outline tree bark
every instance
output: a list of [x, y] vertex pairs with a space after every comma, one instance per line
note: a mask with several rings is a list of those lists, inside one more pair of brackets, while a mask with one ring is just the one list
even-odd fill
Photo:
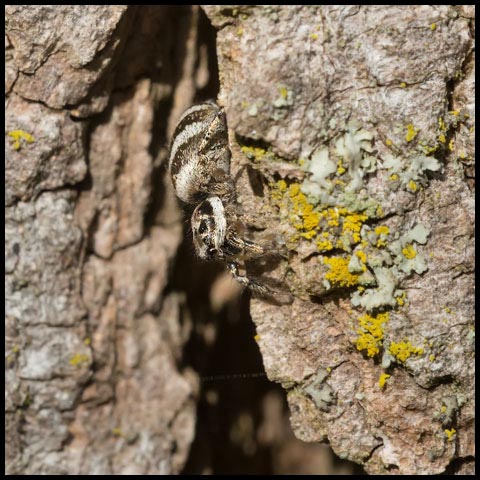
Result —
[[[360, 464], [370, 473], [474, 473], [473, 319], [474, 7], [418, 6], [405, 7], [205, 6], [204, 10], [216, 28], [221, 89], [218, 102], [226, 108], [239, 208], [255, 240], [276, 244], [280, 254], [247, 264], [248, 271], [292, 295], [292, 304], [253, 299], [250, 308], [268, 378], [286, 388], [295, 435], [306, 442], [329, 442], [338, 456]], [[164, 474], [182, 472], [194, 435], [199, 375], [185, 365], [184, 348], [195, 320], [212, 312], [189, 311], [188, 295], [172, 285], [172, 276], [192, 276], [191, 287], [214, 297], [212, 282], [175, 258], [183, 233], [183, 217], [164, 171], [168, 142], [180, 113], [195, 101], [215, 96], [212, 72], [216, 61], [208, 51], [199, 7], [55, 6], [6, 6], [6, 245], [6, 470], [8, 474]], [[272, 418], [282, 416], [278, 397], [264, 398], [264, 438], [271, 436]], [[235, 433], [251, 449], [239, 415]], [[216, 335], [203, 324], [205, 338]]]
[[183, 313], [184, 294], [166, 291], [170, 267], [182, 236], [182, 216], [161, 167], [167, 155], [166, 139], [179, 114], [193, 102], [195, 94], [210, 82], [206, 61], [197, 61], [203, 40], [198, 37], [199, 9], [184, 7], [72, 6], [7, 6], [6, 11], [6, 352], [6, 469], [9, 474], [141, 474], [178, 473], [183, 469], [194, 433], [197, 375], [187, 368], [180, 368], [181, 352], [191, 326]]
[[295, 435], [308, 442], [328, 441], [337, 455], [362, 465], [368, 473], [431, 474], [446, 472], [473, 473], [474, 444], [473, 339], [474, 270], [473, 135], [474, 99], [473, 8], [438, 6], [385, 7], [381, 6], [209, 6], [204, 9], [218, 30], [217, 44], [221, 85], [219, 101], [225, 107], [229, 124], [239, 204], [258, 241], [274, 238], [285, 258], [281, 261], [250, 265], [251, 272], [270, 276], [294, 294], [293, 304], [277, 306], [260, 299], [252, 301], [251, 311], [268, 377], [286, 388]]

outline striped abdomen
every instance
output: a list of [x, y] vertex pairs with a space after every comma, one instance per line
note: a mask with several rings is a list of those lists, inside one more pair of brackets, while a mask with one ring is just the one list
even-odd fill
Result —
[[[195, 203], [210, 194], [221, 194], [222, 191], [231, 189], [230, 172], [230, 152], [228, 146], [228, 133], [225, 115], [222, 109], [212, 101], [190, 107], [184, 113], [178, 123], [173, 136], [169, 162], [169, 169], [173, 184], [178, 197], [186, 203]], [[224, 187], [227, 183], [229, 187]]]

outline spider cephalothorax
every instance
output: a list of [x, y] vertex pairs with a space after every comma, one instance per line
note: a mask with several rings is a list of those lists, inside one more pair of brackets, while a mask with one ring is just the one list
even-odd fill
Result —
[[199, 204], [195, 209], [191, 218], [191, 225], [194, 245], [197, 254], [201, 259], [210, 260], [214, 258], [224, 258], [223, 250], [227, 231], [227, 221], [223, 204], [218, 196], [211, 196]]

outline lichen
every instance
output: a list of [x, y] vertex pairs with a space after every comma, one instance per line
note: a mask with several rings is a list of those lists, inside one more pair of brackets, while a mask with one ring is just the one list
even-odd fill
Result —
[[274, 100], [273, 104], [275, 108], [284, 108], [293, 105], [294, 100], [293, 97], [293, 92], [289, 89], [286, 87], [282, 85], [278, 86], [278, 88], [280, 96], [275, 100]]
[[384, 335], [384, 326], [389, 320], [389, 313], [387, 312], [372, 315], [366, 314], [359, 317], [358, 320], [359, 328], [356, 332], [360, 335], [355, 341], [357, 350], [366, 352], [367, 356], [372, 357], [376, 356], [379, 353], [382, 346]]
[[409, 180], [408, 185], [408, 189], [412, 192], [416, 192], [418, 190], [418, 186], [416, 182], [413, 180]]
[[405, 305], [407, 301], [407, 296], [406, 292], [398, 290], [397, 290], [394, 295], [396, 299], [398, 305], [401, 307]]
[[328, 369], [319, 369], [317, 373], [314, 378], [313, 382], [303, 389], [312, 399], [315, 403], [318, 408], [323, 411], [328, 411], [330, 407], [334, 400], [334, 391], [325, 381], [329, 374]]
[[358, 190], [362, 184], [365, 173], [370, 173], [376, 170], [376, 158], [372, 156], [365, 156], [365, 152], [370, 153], [372, 152], [371, 140], [373, 139], [373, 134], [362, 128], [360, 123], [352, 121], [347, 125], [345, 133], [336, 140], [335, 145], [335, 154], [347, 165], [351, 179], [345, 191], [352, 192]]
[[413, 124], [409, 124], [406, 126], [407, 132], [405, 136], [405, 140], [408, 142], [411, 142], [417, 135], [419, 131], [419, 130], [415, 128]]
[[301, 232], [300, 235], [307, 239], [311, 239], [316, 236], [316, 228], [318, 227], [320, 220], [320, 213], [314, 210], [314, 205], [308, 202], [307, 197], [301, 192], [299, 183], [289, 185], [287, 194], [290, 200], [289, 218], [290, 222], [295, 228]]
[[[349, 253], [361, 240], [361, 230], [364, 223], [369, 217], [366, 213], [352, 211], [345, 207], [323, 206], [313, 204], [302, 189], [304, 185], [295, 182], [288, 185], [284, 179], [271, 184], [271, 197], [274, 203], [278, 206], [283, 217], [298, 233], [294, 235], [297, 239], [303, 238], [307, 240], [315, 239], [319, 251], [324, 252], [337, 248]], [[367, 202], [357, 204], [357, 208], [368, 208], [378, 210], [378, 204], [373, 205]]]
[[377, 288], [373, 289], [369, 289], [362, 294], [359, 292], [354, 292], [351, 298], [351, 301], [354, 306], [361, 306], [370, 312], [381, 307], [395, 307], [396, 305], [394, 294], [398, 281], [391, 269], [384, 267], [378, 267], [373, 269]]
[[380, 225], [375, 228], [374, 232], [375, 234], [378, 238], [376, 242], [376, 247], [378, 248], [385, 247], [387, 244], [387, 238], [390, 232], [390, 230], [388, 226]]
[[417, 253], [415, 249], [412, 244], [408, 244], [402, 249], [402, 253], [406, 259], [414, 259], [417, 255]]
[[324, 257], [323, 262], [329, 266], [329, 271], [325, 275], [324, 280], [325, 278], [324, 284], [327, 289], [334, 287], [350, 287], [356, 285], [358, 281], [358, 274], [352, 273], [349, 270], [350, 257], [345, 258], [341, 257]]
[[12, 144], [11, 145], [14, 150], [20, 150], [21, 148], [21, 144], [20, 140], [22, 139], [29, 144], [34, 142], [35, 141], [34, 137], [30, 134], [22, 130], [14, 130], [7, 133], [10, 138], [11, 136], [11, 140]]
[[412, 244], [414, 242], [421, 244], [425, 244], [430, 231], [421, 224], [419, 224], [411, 230], [405, 233], [397, 240], [389, 243], [387, 247], [390, 252], [394, 255], [395, 260], [394, 260], [400, 271], [409, 274], [414, 270], [418, 275], [426, 271], [427, 267], [425, 259]]
[[378, 384], [381, 390], [382, 389], [385, 387], [385, 386], [388, 379], [389, 377], [390, 379], [391, 375], [384, 373], [382, 373], [379, 378]]
[[85, 354], [76, 353], [70, 358], [69, 363], [70, 365], [78, 367], [82, 366], [89, 363], [90, 359], [89, 355]]
[[[392, 189], [397, 184], [393, 182], [399, 181], [402, 187], [414, 193], [421, 187], [425, 186], [427, 182], [425, 175], [425, 171], [439, 171], [442, 167], [440, 162], [435, 158], [428, 155], [416, 154], [408, 158], [403, 158], [395, 156], [390, 153], [387, 153], [382, 156], [383, 161], [382, 168], [387, 170], [388, 178], [392, 181]], [[428, 154], [435, 150], [426, 150], [430, 147], [422, 146], [423, 150]]]
[[242, 145], [241, 150], [248, 158], [257, 162], [259, 162], [263, 160], [267, 154], [267, 150], [264, 149], [259, 147], [243, 146]]
[[449, 442], [453, 441], [454, 437], [455, 433], [456, 435], [456, 429], [454, 428], [450, 428], [452, 429], [445, 429], [444, 432], [446, 437]]
[[391, 355], [398, 361], [404, 364], [408, 358], [412, 355], [422, 355], [424, 352], [423, 348], [415, 347], [412, 345], [410, 341], [404, 341], [399, 343], [391, 342], [388, 350]]

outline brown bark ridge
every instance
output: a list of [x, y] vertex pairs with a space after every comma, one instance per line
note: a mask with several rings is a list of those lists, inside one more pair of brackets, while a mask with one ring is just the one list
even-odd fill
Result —
[[181, 352], [189, 333], [184, 294], [166, 290], [170, 267], [183, 234], [181, 214], [162, 169], [168, 135], [179, 115], [210, 82], [204, 45], [198, 35], [200, 9], [185, 7], [70, 6], [6, 6], [6, 410], [6, 471], [10, 474], [141, 474], [178, 473], [183, 468], [194, 433], [197, 377], [190, 369], [180, 367]]
[[205, 11], [218, 31], [217, 42], [221, 88], [219, 101], [227, 111], [239, 205], [257, 241], [276, 240], [282, 260], [250, 263], [251, 273], [271, 278], [294, 294], [292, 304], [275, 305], [259, 298], [252, 301], [251, 312], [268, 377], [286, 388], [295, 435], [308, 442], [328, 441], [338, 456], [356, 462], [371, 474], [405, 474], [474, 473], [474, 330], [473, 323], [474, 279], [473, 127], [474, 97], [473, 6], [204, 6]]

